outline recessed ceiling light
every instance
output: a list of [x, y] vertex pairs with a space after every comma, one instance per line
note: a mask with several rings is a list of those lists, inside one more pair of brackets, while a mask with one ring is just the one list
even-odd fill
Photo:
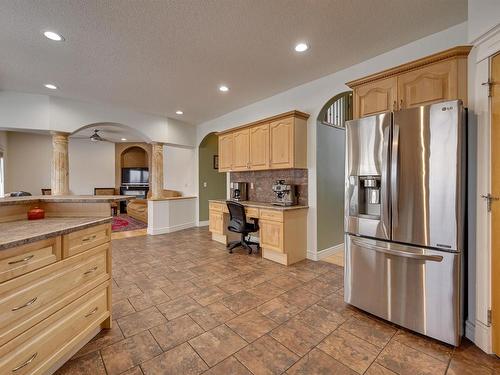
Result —
[[304, 43], [298, 43], [295, 47], [295, 51], [298, 52], [304, 52], [308, 50], [309, 48], [308, 44]]
[[221, 92], [225, 92], [229, 91], [229, 88], [227, 86], [223, 85], [221, 85], [220, 87], [219, 85], [219, 89]]
[[184, 112], [181, 110], [177, 110], [175, 113], [178, 115], [183, 115]]
[[127, 141], [127, 139], [125, 138], [121, 138], [121, 141]]
[[58, 87], [56, 85], [52, 84], [45, 84], [44, 86], [49, 89], [54, 90], [58, 89]]
[[56, 41], [63, 41], [65, 40], [64, 37], [59, 34], [52, 31], [46, 31], [43, 33], [45, 37], [51, 40]]

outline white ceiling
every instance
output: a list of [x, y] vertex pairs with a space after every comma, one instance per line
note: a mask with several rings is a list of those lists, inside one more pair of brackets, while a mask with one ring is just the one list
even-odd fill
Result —
[[[197, 124], [303, 83], [323, 76], [464, 21], [467, 17], [467, 0], [182, 0], [142, 1], [100, 0], [2, 0], [0, 6], [0, 89], [47, 94], [126, 107], [134, 110], [168, 116]], [[42, 34], [46, 29], [61, 33], [67, 39], [62, 44], [44, 38]], [[300, 56], [292, 48], [297, 41], [307, 41], [312, 49]], [[42, 84], [51, 82], [61, 87], [55, 92], [45, 89]], [[223, 95], [216, 88], [223, 82], [232, 89]], [[183, 109], [184, 116], [175, 115], [176, 109]]]

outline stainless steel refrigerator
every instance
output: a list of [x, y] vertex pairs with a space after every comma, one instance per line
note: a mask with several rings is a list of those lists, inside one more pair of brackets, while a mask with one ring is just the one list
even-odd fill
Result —
[[461, 101], [448, 101], [435, 104], [381, 114], [346, 122], [345, 255], [345, 301], [363, 310], [412, 330], [453, 345], [459, 345], [462, 334], [463, 284], [462, 280], [465, 206], [465, 117]]

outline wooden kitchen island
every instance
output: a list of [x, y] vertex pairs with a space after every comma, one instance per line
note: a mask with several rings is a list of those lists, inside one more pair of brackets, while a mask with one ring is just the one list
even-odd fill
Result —
[[[111, 228], [111, 202], [130, 198], [121, 196], [42, 196], [36, 197], [0, 198], [0, 374], [51, 374], [56, 370], [102, 329], [111, 327], [111, 246], [110, 242]], [[31, 221], [26, 220], [27, 212], [32, 206], [45, 209], [46, 219]]]
[[[279, 263], [285, 265], [289, 265], [300, 261], [306, 259], [307, 253], [307, 215], [308, 207], [299, 205], [289, 206], [277, 206], [270, 203], [246, 201], [238, 202], [245, 206], [246, 215], [248, 219], [258, 219], [260, 229], [257, 233], [252, 233], [252, 236], [258, 236], [262, 252], [262, 257]], [[239, 234], [228, 231], [229, 214], [225, 200], [209, 200], [209, 229], [212, 234], [212, 239], [219, 242], [226, 244], [231, 240], [238, 239]]]

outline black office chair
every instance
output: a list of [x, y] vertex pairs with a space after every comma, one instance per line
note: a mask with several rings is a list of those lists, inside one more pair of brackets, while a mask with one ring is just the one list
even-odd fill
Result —
[[254, 223], [248, 223], [246, 220], [246, 215], [245, 211], [244, 206], [238, 203], [231, 201], [226, 202], [229, 211], [230, 217], [228, 228], [229, 231], [241, 234], [241, 239], [236, 241], [230, 241], [227, 245], [230, 254], [235, 247], [241, 246], [249, 251], [248, 252], [250, 255], [252, 252], [251, 244], [257, 247], [256, 251], [258, 252], [259, 244], [246, 239], [246, 238], [250, 233], [255, 232], [259, 230], [258, 219], [253, 219]]

